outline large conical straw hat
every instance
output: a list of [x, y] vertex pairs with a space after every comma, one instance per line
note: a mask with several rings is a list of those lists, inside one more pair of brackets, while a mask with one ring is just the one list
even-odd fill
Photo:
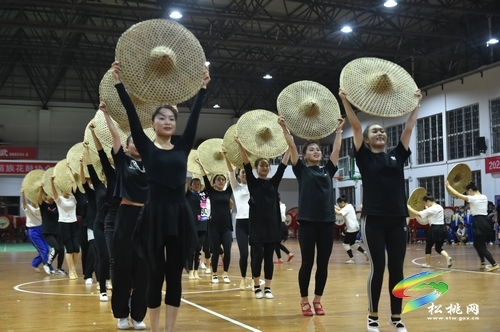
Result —
[[70, 168], [66, 159], [62, 159], [64, 160], [59, 161], [54, 168], [53, 174], [55, 174], [55, 178], [54, 183], [57, 190], [60, 195], [67, 193], [72, 193], [75, 188], [73, 188], [73, 184], [71, 180], [71, 175], [75, 179], [75, 183], [82, 192], [85, 192], [81, 186], [81, 182], [79, 174], [73, 174]]
[[284, 154], [288, 148], [281, 126], [277, 122], [279, 116], [269, 111], [261, 109], [250, 111], [242, 115], [238, 121], [236, 130], [240, 141], [245, 150], [249, 152], [258, 158], [273, 158]]
[[225, 158], [222, 152], [222, 144], [223, 140], [219, 138], [213, 138], [205, 141], [200, 144], [197, 150], [198, 154], [199, 160], [202, 166], [206, 173], [219, 174], [227, 174], [228, 170]]
[[336, 128], [338, 124], [338, 119], [341, 117], [340, 108], [336, 98], [330, 90], [321, 84], [311, 81], [304, 80], [292, 84], [286, 87], [279, 95], [277, 101], [277, 108], [280, 115], [283, 115], [285, 122], [290, 132], [299, 137], [310, 140], [314, 140], [323, 138], [331, 134]]
[[27, 197], [29, 201], [33, 203], [38, 204], [38, 194], [40, 185], [43, 180], [43, 176], [46, 171], [39, 169], [35, 169], [26, 174], [22, 182], [22, 187], [24, 191], [25, 196]]
[[[235, 124], [228, 128], [224, 136], [223, 141], [223, 146], [226, 150], [226, 156], [232, 165], [240, 169], [243, 169], [243, 161], [239, 149], [238, 145], [236, 142], [234, 137], [236, 133], [236, 129], [237, 125]], [[254, 162], [259, 158], [249, 153], [251, 152], [245, 151], [247, 152], [247, 156], [249, 160], [252, 167], [254, 167]]]
[[412, 77], [405, 69], [394, 63], [383, 59], [368, 57], [356, 59], [348, 63], [343, 69], [340, 76], [340, 88], [346, 91], [346, 97], [349, 102], [363, 112], [382, 117], [399, 117], [412, 111], [418, 106], [419, 98], [415, 94], [418, 88]]
[[419, 187], [412, 191], [412, 192], [409, 198], [408, 199], [407, 204], [415, 210], [420, 212], [424, 210], [425, 208], [425, 203], [423, 199], [427, 194], [427, 193], [426, 189], [422, 187]]
[[[121, 101], [114, 85], [114, 81], [111, 74], [111, 70], [109, 70], [102, 79], [99, 88], [100, 97], [105, 102], [107, 110], [110, 115], [118, 124], [121, 129], [128, 132], [130, 129], [129, 123], [126, 111]], [[148, 128], [152, 126], [152, 115], [154, 111], [161, 103], [151, 103], [142, 101], [134, 96], [130, 94], [130, 97], [134, 105], [142, 126], [144, 128]]]
[[53, 195], [53, 194], [51, 186], [51, 182], [50, 180], [55, 168], [53, 167], [51, 167], [46, 170], [45, 171], [42, 178], [43, 184], [43, 189], [46, 195], [50, 196], [51, 198]]
[[196, 37], [187, 29], [179, 23], [165, 19], [152, 19], [135, 24], [122, 34], [116, 46], [116, 59], [120, 64], [121, 70], [121, 79], [130, 94], [145, 102], [176, 104], [186, 101], [195, 95], [203, 85], [203, 75], [205, 68], [205, 55], [202, 47]]
[[187, 165], [187, 171], [193, 174], [202, 174], [203, 172], [203, 168], [202, 170], [201, 166], [197, 160], [198, 157], [199, 159], [198, 152], [196, 149], [192, 149], [189, 154], [188, 156]]
[[470, 168], [467, 164], [459, 163], [452, 168], [448, 174], [447, 179], [451, 187], [453, 187], [457, 192], [461, 193], [465, 192], [467, 185], [471, 183], [472, 177], [472, 172]]

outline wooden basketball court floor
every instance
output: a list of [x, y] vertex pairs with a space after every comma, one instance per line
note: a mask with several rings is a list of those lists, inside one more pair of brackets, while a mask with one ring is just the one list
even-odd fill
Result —
[[[231, 284], [210, 284], [210, 275], [201, 274], [202, 280], [190, 281], [185, 273], [183, 281], [183, 300], [176, 326], [176, 331], [366, 331], [367, 298], [366, 283], [369, 266], [360, 252], [355, 253], [356, 264], [344, 264], [348, 258], [339, 241], [335, 242], [329, 266], [329, 276], [322, 302], [326, 312], [325, 316], [303, 317], [300, 310], [297, 276], [301, 259], [297, 240], [291, 239], [285, 243], [296, 256], [291, 262], [275, 266], [273, 286], [274, 299], [255, 299], [252, 291], [239, 291], [238, 249], [235, 241], [232, 247], [232, 258], [229, 273]], [[74, 281], [59, 275], [49, 276], [42, 272], [37, 274], [29, 264], [35, 253], [17, 252], [0, 252], [0, 290], [1, 316], [0, 331], [116, 331], [116, 322], [111, 313], [111, 303], [100, 303], [96, 284], [86, 287], [80, 273], [80, 279]], [[404, 314], [403, 319], [409, 331], [500, 331], [499, 306], [500, 271], [486, 272], [479, 270], [479, 260], [472, 246], [445, 245], [445, 249], [453, 258], [453, 268], [445, 269], [445, 261], [434, 252], [432, 258], [433, 269], [422, 269], [419, 264], [424, 262], [424, 244], [410, 244], [407, 249], [405, 268], [405, 277], [427, 270], [444, 273], [427, 281], [445, 282], [449, 287], [447, 292], [432, 302], [434, 309], [428, 304]], [[395, 331], [389, 322], [389, 304], [386, 272], [379, 309], [381, 326], [380, 331]], [[500, 248], [496, 245], [487, 247], [500, 262]], [[410, 293], [415, 296], [420, 296], [433, 292], [429, 289]], [[314, 286], [314, 278], [312, 278], [310, 288], [311, 302]], [[161, 326], [164, 321], [162, 308]], [[149, 325], [148, 316], [144, 321]], [[402, 305], [409, 303], [407, 298]]]

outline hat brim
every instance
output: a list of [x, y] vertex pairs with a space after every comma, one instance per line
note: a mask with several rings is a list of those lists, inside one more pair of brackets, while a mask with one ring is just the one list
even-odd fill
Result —
[[228, 170], [225, 158], [222, 152], [222, 147], [223, 139], [217, 138], [214, 138], [203, 141], [197, 148], [199, 160], [204, 169], [206, 173], [217, 174], [227, 174]]
[[[237, 125], [235, 124], [227, 129], [223, 139], [223, 146], [226, 150], [226, 156], [232, 165], [240, 169], [244, 169], [242, 158], [239, 149], [238, 145], [235, 140], [234, 136], [236, 135], [236, 129]], [[252, 167], [254, 167], [254, 163], [259, 158], [249, 153], [251, 152], [245, 151], [247, 152], [247, 156], [249, 160]]]
[[43, 180], [43, 176], [46, 171], [39, 169], [35, 169], [26, 174], [22, 182], [22, 187], [24, 191], [25, 196], [29, 201], [33, 203], [38, 204], [38, 195], [40, 184]]
[[446, 179], [450, 185], [450, 186], [454, 188], [457, 192], [462, 193], [466, 191], [466, 187], [471, 183], [472, 179], [472, 172], [469, 166], [463, 163], [459, 163], [452, 168], [448, 174], [447, 179]]
[[408, 199], [407, 204], [415, 210], [420, 212], [424, 210], [425, 208], [425, 203], [423, 200], [427, 193], [426, 189], [422, 187], [419, 187], [412, 191], [412, 192], [409, 198]]

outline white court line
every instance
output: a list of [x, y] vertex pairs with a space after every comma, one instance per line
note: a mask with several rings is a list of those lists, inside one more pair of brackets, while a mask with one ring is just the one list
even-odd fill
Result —
[[60, 293], [54, 293], [42, 292], [30, 291], [21, 289], [22, 286], [38, 283], [55, 281], [68, 280], [70, 280], [65, 278], [61, 278], [59, 279], [39, 280], [20, 284], [13, 287], [14, 290], [21, 292], [32, 294], [48, 295], [67, 296], [95, 296], [100, 294], [86, 294], [80, 293], [81, 294]]
[[184, 299], [181, 299], [182, 303], [183, 302], [199, 309], [215, 316], [222, 319], [239, 326], [253, 332], [261, 332], [261, 330], [255, 328], [235, 320], [230, 318], [211, 310], [199, 305]]
[[[451, 267], [453, 268], [449, 268], [435, 267], [431, 266], [430, 270], [431, 269], [438, 270], [443, 270], [461, 272], [475, 274], [497, 275], [500, 276], [500, 273], [481, 271], [475, 271], [458, 269]], [[416, 262], [418, 260], [425, 259], [425, 257], [418, 257], [420, 258], [414, 258], [411, 262], [415, 265], [420, 266], [422, 265]], [[430, 256], [433, 257], [441, 257], [436, 255], [437, 256]], [[461, 256], [458, 254], [454, 256]], [[462, 254], [463, 257], [466, 254]]]

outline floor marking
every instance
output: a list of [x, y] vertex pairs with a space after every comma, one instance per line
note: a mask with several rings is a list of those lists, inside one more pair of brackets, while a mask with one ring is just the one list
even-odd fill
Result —
[[[453, 268], [441, 267], [435, 267], [431, 266], [431, 267], [426, 269], [443, 270], [461, 272], [467, 273], [478, 274], [496, 275], [500, 275], [500, 274], [484, 271], [475, 271], [458, 269], [451, 267]], [[425, 259], [425, 257], [420, 257], [412, 259], [412, 262], [414, 265], [421, 266], [421, 264], [416, 262], [418, 260]], [[465, 256], [465, 254], [457, 254], [452, 257], [457, 256], [461, 256], [459, 255]], [[434, 257], [436, 258], [441, 256], [431, 256], [431, 258]]]
[[184, 299], [180, 300], [185, 303], [215, 316], [222, 319], [239, 326], [253, 332], [261, 332], [261, 330], [255, 328], [240, 322], [228, 317], [211, 310], [199, 305]]

